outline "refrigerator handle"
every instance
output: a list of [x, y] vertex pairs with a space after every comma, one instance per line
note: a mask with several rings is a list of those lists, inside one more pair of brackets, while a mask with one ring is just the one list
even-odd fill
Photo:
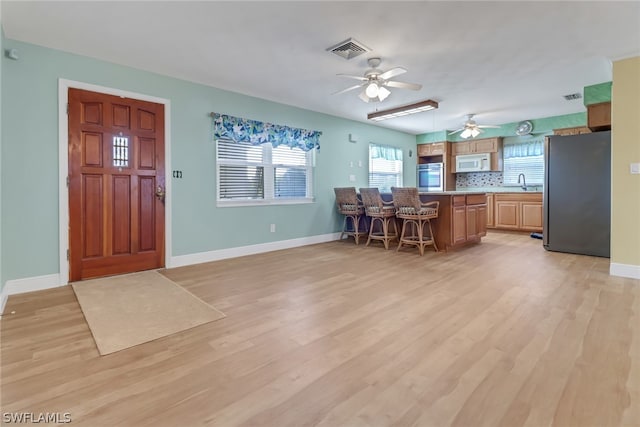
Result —
[[544, 175], [543, 198], [543, 247], [547, 248], [549, 243], [548, 225], [549, 201], [549, 166], [550, 144], [550, 137], [546, 135], [544, 143]]

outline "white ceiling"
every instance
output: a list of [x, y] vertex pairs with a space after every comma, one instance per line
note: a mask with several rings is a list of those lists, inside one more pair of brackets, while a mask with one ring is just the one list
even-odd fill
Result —
[[[563, 95], [582, 91], [584, 86], [612, 80], [611, 60], [640, 55], [640, 2], [485, 2], [315, 1], [254, 2], [238, 1], [108, 2], [3, 1], [0, 8], [5, 37], [96, 58], [336, 116], [365, 122], [367, 113], [430, 98], [440, 103], [439, 110], [378, 122], [377, 125], [416, 134], [460, 127], [467, 113], [475, 113], [479, 124], [500, 124], [584, 111], [583, 100], [565, 101]], [[331, 94], [358, 82], [335, 75], [339, 73], [362, 75], [367, 68], [367, 57], [382, 57], [381, 70], [402, 66], [409, 71], [395, 79], [424, 85], [419, 92], [392, 88], [392, 94], [381, 104], [367, 104], [358, 99], [358, 90], [338, 95]], [[373, 50], [349, 61], [325, 50], [351, 36]]]

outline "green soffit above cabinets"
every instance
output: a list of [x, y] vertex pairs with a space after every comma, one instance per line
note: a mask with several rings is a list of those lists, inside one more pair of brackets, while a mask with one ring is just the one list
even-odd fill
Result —
[[[531, 119], [534, 134], [551, 134], [554, 129], [558, 129], [572, 127], [586, 126], [587, 121], [586, 112], [570, 114], [537, 119]], [[450, 141], [455, 142], [466, 141], [457, 135], [449, 135], [447, 130], [416, 135], [416, 142], [417, 144], [445, 141]], [[502, 124], [500, 128], [490, 129], [484, 129], [484, 132], [476, 139], [498, 137], [508, 137], [516, 135], [515, 131], [519, 122]]]
[[612, 82], [605, 82], [602, 83], [584, 87], [584, 104], [585, 106], [598, 103], [611, 101]]

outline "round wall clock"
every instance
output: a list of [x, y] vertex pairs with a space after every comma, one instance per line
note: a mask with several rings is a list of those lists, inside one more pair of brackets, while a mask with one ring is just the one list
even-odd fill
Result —
[[530, 134], [533, 129], [533, 125], [532, 125], [531, 121], [526, 120], [519, 123], [518, 124], [516, 128], [516, 134], [520, 136], [522, 136]]

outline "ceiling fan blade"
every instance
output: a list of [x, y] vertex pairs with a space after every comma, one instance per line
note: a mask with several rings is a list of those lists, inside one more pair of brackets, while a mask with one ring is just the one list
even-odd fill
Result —
[[371, 100], [367, 95], [365, 90], [364, 90], [359, 94], [359, 98], [363, 101], [367, 103], [369, 103]]
[[368, 81], [368, 78], [361, 76], [352, 75], [346, 74], [337, 74], [337, 76], [345, 77], [354, 79], [364, 81]]
[[363, 86], [363, 84], [358, 84], [336, 92], [331, 95], [335, 95], [340, 94], [359, 88]]
[[384, 86], [386, 86], [405, 89], [416, 90], [420, 90], [422, 87], [422, 85], [414, 83], [401, 82], [395, 81], [388, 81], [384, 83]]
[[401, 67], [396, 67], [394, 68], [389, 70], [383, 73], [378, 76], [379, 79], [386, 80], [405, 73], [407, 72], [407, 70]]
[[460, 132], [464, 130], [464, 128], [459, 128], [461, 129], [458, 129], [449, 133], [448, 135], [452, 135]]
[[477, 125], [478, 128], [501, 128], [501, 126], [491, 125]]

